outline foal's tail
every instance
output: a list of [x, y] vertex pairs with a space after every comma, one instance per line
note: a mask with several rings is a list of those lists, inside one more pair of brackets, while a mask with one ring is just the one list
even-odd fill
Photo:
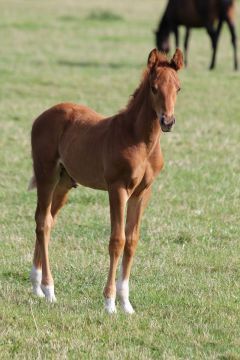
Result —
[[28, 187], [28, 191], [30, 191], [36, 188], [36, 179], [34, 174], [30, 180]]

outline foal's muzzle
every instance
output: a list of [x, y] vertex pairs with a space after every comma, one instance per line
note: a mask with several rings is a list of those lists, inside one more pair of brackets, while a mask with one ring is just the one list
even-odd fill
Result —
[[168, 117], [166, 115], [162, 114], [160, 116], [160, 125], [163, 132], [170, 132], [172, 128], [176, 121], [175, 117], [174, 116]]

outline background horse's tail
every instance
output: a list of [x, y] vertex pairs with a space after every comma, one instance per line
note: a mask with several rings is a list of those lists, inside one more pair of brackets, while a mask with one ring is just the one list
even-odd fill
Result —
[[30, 180], [28, 187], [28, 191], [30, 191], [36, 188], [36, 179], [34, 174]]

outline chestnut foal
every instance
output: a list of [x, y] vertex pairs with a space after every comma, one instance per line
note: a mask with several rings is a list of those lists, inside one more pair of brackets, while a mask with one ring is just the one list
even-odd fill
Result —
[[[48, 251], [50, 232], [57, 214], [66, 201], [68, 191], [78, 183], [91, 188], [108, 191], [109, 196], [111, 224], [111, 233], [109, 245], [110, 265], [107, 282], [104, 290], [105, 306], [108, 313], [116, 312], [115, 301], [117, 293], [124, 312], [132, 314], [134, 311], [129, 300], [129, 277], [133, 259], [139, 236], [140, 220], [150, 195], [153, 180], [163, 167], [163, 159], [159, 142], [161, 131], [169, 132], [175, 122], [174, 109], [177, 93], [180, 88], [177, 72], [183, 65], [183, 57], [181, 51], [177, 49], [172, 59], [168, 61], [167, 57], [155, 49], [149, 54], [147, 68], [144, 73], [143, 80], [124, 110], [110, 118], [104, 118], [92, 110], [84, 106], [67, 103], [56, 105], [43, 113], [34, 121], [32, 129], [32, 152], [34, 175], [30, 183], [30, 188], [37, 187], [37, 205], [35, 217], [36, 223], [36, 240], [31, 279], [34, 293], [41, 297], [45, 297], [51, 302], [55, 302], [53, 279], [50, 269]], [[116, 285], [115, 280], [118, 262], [122, 252], [123, 254], [120, 278]], [[124, 219], [125, 209], [127, 205], [126, 227]]]

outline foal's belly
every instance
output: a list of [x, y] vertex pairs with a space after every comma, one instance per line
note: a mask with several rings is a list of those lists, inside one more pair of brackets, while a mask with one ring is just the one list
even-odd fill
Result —
[[69, 159], [61, 159], [61, 163], [62, 162], [64, 167], [68, 173], [78, 184], [91, 188], [101, 190], [107, 190], [107, 185], [103, 175], [103, 171], [99, 172], [94, 169], [87, 166], [87, 165], [83, 166], [79, 165], [77, 168], [73, 165], [70, 163], [72, 162], [67, 160]]
[[69, 174], [78, 184], [94, 189], [103, 190], [107, 190], [107, 184], [104, 178], [103, 172], [102, 168], [99, 172], [96, 168], [92, 167], [82, 164], [77, 167], [73, 166], [67, 161], [64, 165], [66, 169]]
[[75, 146], [73, 144], [61, 150], [60, 151], [60, 161], [68, 173], [78, 184], [95, 189], [103, 190], [107, 190], [107, 185], [104, 176], [104, 172], [102, 160], [102, 153], [101, 149], [96, 148], [97, 144], [94, 148], [94, 145], [90, 146]]

